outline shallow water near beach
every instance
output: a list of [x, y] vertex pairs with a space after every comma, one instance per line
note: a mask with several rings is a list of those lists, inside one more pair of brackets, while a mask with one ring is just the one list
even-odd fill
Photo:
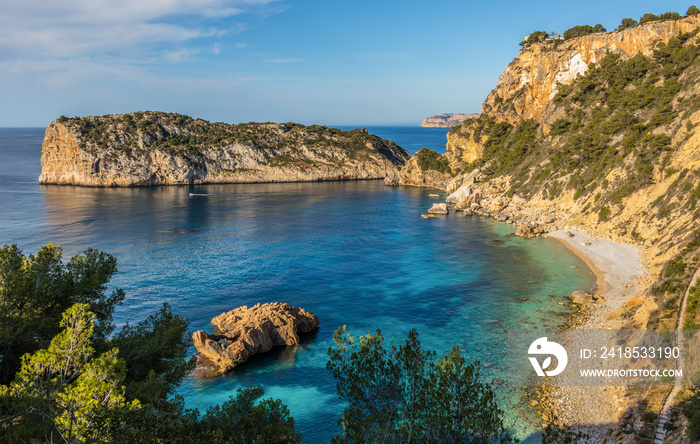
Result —
[[[445, 354], [456, 345], [470, 359], [481, 360], [484, 379], [505, 378], [505, 342], [509, 328], [556, 328], [571, 314], [566, 294], [594, 286], [594, 278], [588, 267], [556, 240], [543, 238], [528, 240], [512, 236], [512, 225], [455, 214], [427, 221], [420, 218], [435, 200], [428, 197], [432, 190], [404, 187], [386, 187], [382, 181], [188, 186], [127, 189], [101, 189], [37, 185], [42, 130], [4, 130], [0, 131], [0, 189], [3, 205], [0, 243], [15, 243], [28, 254], [51, 241], [63, 245], [66, 258], [92, 246], [115, 255], [120, 269], [112, 284], [125, 290], [127, 298], [114, 317], [118, 324], [141, 321], [167, 301], [176, 313], [189, 318], [192, 330], [211, 330], [210, 319], [224, 311], [260, 302], [283, 301], [315, 313], [321, 321], [320, 329], [301, 346], [273, 351], [222, 377], [204, 379], [189, 377], [177, 392], [185, 397], [187, 407], [203, 409], [226, 400], [240, 387], [261, 383], [269, 395], [281, 399], [289, 408], [306, 443], [326, 442], [341, 429], [336, 423], [345, 405], [336, 396], [334, 381], [325, 368], [333, 331], [344, 324], [351, 335], [362, 335], [380, 328], [390, 346], [404, 340], [410, 327], [418, 330], [423, 347]], [[538, 415], [523, 406], [521, 390], [504, 384], [495, 388], [512, 428], [523, 438], [533, 432]]]

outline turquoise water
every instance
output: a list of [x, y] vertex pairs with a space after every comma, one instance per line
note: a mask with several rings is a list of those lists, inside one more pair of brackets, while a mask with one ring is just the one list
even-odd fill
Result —
[[[275, 184], [188, 186], [131, 189], [101, 189], [37, 185], [42, 130], [0, 130], [0, 189], [3, 210], [0, 228], [0, 243], [16, 243], [28, 253], [51, 241], [62, 244], [67, 257], [92, 246], [117, 256], [120, 270], [113, 284], [124, 289], [128, 297], [115, 315], [117, 323], [141, 321], [167, 300], [175, 312], [189, 318], [192, 330], [211, 329], [210, 318], [238, 306], [281, 300], [316, 313], [322, 323], [316, 335], [299, 347], [271, 352], [223, 377], [206, 379], [188, 378], [179, 390], [189, 407], [204, 408], [226, 400], [238, 387], [261, 383], [270, 395], [284, 400], [308, 443], [327, 442], [339, 429], [336, 422], [343, 409], [325, 365], [333, 331], [344, 324], [353, 336], [380, 328], [390, 345], [400, 342], [410, 328], [417, 327], [423, 346], [443, 354], [456, 345], [470, 358], [485, 362], [484, 378], [504, 378], [505, 333], [512, 328], [549, 328], [562, 324], [569, 312], [564, 295], [593, 286], [593, 276], [581, 261], [552, 239], [526, 240], [512, 236], [513, 226], [454, 213], [431, 221], [419, 218], [434, 201], [428, 197], [430, 190], [406, 187], [385, 187], [382, 181]], [[523, 436], [533, 432], [534, 412], [507, 407], [522, 402], [520, 389], [505, 384], [495, 389], [516, 430]], [[208, 196], [189, 196], [191, 192]]]

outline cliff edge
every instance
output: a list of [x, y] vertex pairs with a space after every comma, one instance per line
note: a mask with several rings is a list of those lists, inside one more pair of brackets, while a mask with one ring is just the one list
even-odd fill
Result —
[[409, 159], [408, 152], [394, 143], [369, 134], [363, 129], [346, 131], [320, 126], [305, 126], [297, 124], [253, 123], [233, 125], [209, 122], [177, 114], [157, 112], [137, 112], [131, 114], [90, 117], [59, 118], [47, 127], [42, 147], [40, 183], [94, 186], [136, 186], [205, 183], [289, 182], [358, 179], [380, 179], [396, 173]]

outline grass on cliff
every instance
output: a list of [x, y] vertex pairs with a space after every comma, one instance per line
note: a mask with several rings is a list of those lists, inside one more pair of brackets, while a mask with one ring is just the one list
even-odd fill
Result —
[[[601, 220], [613, 217], [623, 198], [653, 183], [656, 176], [676, 174], [671, 170], [665, 171], [670, 152], [674, 147], [672, 141], [677, 131], [693, 129], [687, 118], [700, 108], [700, 95], [695, 93], [695, 85], [700, 75], [700, 48], [694, 39], [697, 31], [680, 35], [658, 46], [651, 57], [640, 55], [624, 60], [618, 55], [609, 52], [599, 64], [590, 66], [587, 74], [570, 85], [561, 85], [550, 106], [557, 107], [558, 118], [548, 125], [548, 134], [535, 120], [527, 120], [515, 126], [485, 114], [451, 129], [484, 145], [484, 156], [466, 169], [481, 167], [487, 176], [511, 175], [509, 194], [517, 193], [526, 198], [539, 193], [553, 200], [567, 190], [573, 190], [575, 199], [585, 196], [596, 196], [595, 202], [587, 208], [587, 212], [602, 213]], [[656, 202], [653, 209], [659, 218], [666, 217], [678, 205], [685, 205], [695, 210], [700, 191], [700, 171], [684, 175], [674, 192]], [[614, 180], [607, 180], [608, 175], [615, 169], [619, 172]], [[513, 104], [501, 103], [505, 108]]]

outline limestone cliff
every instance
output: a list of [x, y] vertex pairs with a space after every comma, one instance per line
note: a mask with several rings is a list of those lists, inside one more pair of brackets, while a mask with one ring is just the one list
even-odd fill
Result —
[[[497, 86], [490, 92], [482, 106], [482, 114], [514, 124], [530, 119], [534, 119], [544, 124], [544, 130], [548, 131], [554, 120], [561, 115], [555, 107], [551, 107], [552, 101], [563, 85], [569, 85], [576, 79], [588, 73], [589, 65], [598, 63], [609, 53], [620, 55], [623, 60], [639, 54], [651, 56], [659, 43], [667, 43], [679, 34], [691, 32], [700, 26], [700, 16], [692, 16], [679, 20], [650, 22], [643, 25], [609, 33], [598, 33], [561, 42], [553, 41], [528, 45], [521, 49], [517, 57], [506, 68], [499, 78]], [[474, 124], [456, 126], [448, 135], [448, 155], [452, 162], [462, 167], [464, 163], [471, 163], [482, 156], [484, 140], [475, 141], [472, 135]], [[547, 107], [554, 108], [544, 113]]]
[[379, 179], [398, 172], [408, 159], [408, 153], [392, 142], [367, 134], [366, 130], [343, 131], [314, 125], [308, 127], [297, 124], [253, 123], [234, 125], [215, 123], [176, 114], [156, 112], [139, 112], [131, 114], [57, 119], [48, 126], [42, 148], [40, 183], [94, 186], [132, 186], [203, 183], [287, 182], [353, 179]]
[[438, 114], [424, 119], [421, 124], [421, 127], [442, 128], [449, 128], [456, 125], [463, 123], [466, 119], [478, 116], [478, 114], [460, 114], [444, 113], [442, 114]]
[[589, 65], [599, 63], [608, 52], [619, 54], [626, 58], [639, 54], [651, 55], [659, 43], [665, 43], [682, 33], [688, 33], [700, 26], [700, 17], [692, 16], [679, 20], [649, 22], [644, 25], [608, 33], [596, 33], [562, 42], [550, 42], [528, 45], [519, 52], [518, 57], [509, 64], [499, 78], [496, 88], [490, 92], [482, 106], [483, 112], [512, 123], [538, 118], [548, 103], [554, 98], [560, 85], [569, 85], [576, 77], [587, 74]]

